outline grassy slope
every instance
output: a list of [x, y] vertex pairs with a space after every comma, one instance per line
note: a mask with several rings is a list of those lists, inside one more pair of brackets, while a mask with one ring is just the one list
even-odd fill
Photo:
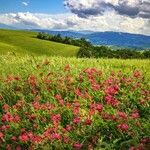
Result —
[[21, 54], [29, 54], [38, 55], [57, 56], [64, 56], [66, 57], [75, 56], [79, 48], [74, 46], [47, 41], [41, 40], [36, 38], [37, 33], [28, 31], [24, 31], [8, 30], [0, 29], [0, 54], [5, 54], [9, 52], [13, 52]]
[[15, 57], [10, 55], [6, 56], [0, 56], [0, 76], [3, 75], [1, 76], [8, 74], [19, 74], [21, 75], [30, 74], [31, 72], [37, 74], [37, 72], [34, 72], [35, 68], [36, 65], [39, 64], [41, 65], [44, 60], [49, 60], [50, 62], [49, 68], [47, 68], [49, 71], [52, 70], [55, 72], [58, 72], [58, 74], [64, 70], [62, 68], [67, 64], [69, 64], [70, 65], [72, 69], [74, 74], [75, 74], [79, 73], [82, 69], [95, 67], [99, 69], [107, 76], [112, 71], [120, 71], [120, 70], [125, 73], [129, 73], [129, 74], [135, 70], [135, 69], [140, 70], [144, 73], [144, 77], [145, 77], [148, 83], [150, 83], [150, 73], [149, 68], [150, 64], [150, 60], [146, 59], [144, 60], [130, 59], [126, 60], [116, 59], [78, 59], [74, 57], [70, 58], [58, 57], [48, 57], [44, 56], [40, 57], [33, 57], [29, 56], [21, 57]]

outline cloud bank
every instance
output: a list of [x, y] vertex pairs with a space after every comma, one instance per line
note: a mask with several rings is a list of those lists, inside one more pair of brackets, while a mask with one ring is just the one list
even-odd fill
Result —
[[28, 13], [30, 12], [22, 13], [24, 12], [20, 12], [18, 13], [13, 13], [1, 14], [0, 17], [0, 23], [4, 23], [8, 25], [12, 25], [16, 27], [30, 29], [36, 28], [47, 29], [58, 29], [65, 30], [63, 29], [70, 30], [81, 30], [102, 31], [108, 31], [125, 32], [145, 34], [150, 35], [149, 24], [150, 26], [150, 21], [142, 18], [133, 18], [135, 19], [125, 16], [121, 16], [115, 12], [109, 13], [108, 12], [103, 15], [90, 16], [87, 20], [87, 18], [82, 18], [73, 13], [52, 15], [53, 14]]
[[133, 18], [139, 17], [143, 18], [147, 18], [150, 19], [150, 2], [147, 1], [149, 0], [65, 0], [64, 2], [65, 6], [71, 10], [71, 12], [76, 14], [80, 17], [82, 17], [86, 18], [90, 16], [101, 15], [102, 15], [106, 12], [110, 12], [114, 11], [120, 15], [124, 15]]
[[103, 31], [107, 31], [126, 32], [140, 34], [150, 35], [150, 4], [149, 0], [64, 0], [65, 6], [70, 10], [68, 13], [60, 14], [50, 14], [34, 13], [26, 12], [10, 13], [0, 14], [0, 23], [14, 26], [23, 29], [33, 29], [37, 28], [41, 29], [68, 30], [80, 30]]

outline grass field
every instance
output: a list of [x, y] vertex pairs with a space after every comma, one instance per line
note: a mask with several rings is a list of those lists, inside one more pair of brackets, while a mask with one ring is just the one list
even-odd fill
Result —
[[35, 56], [23, 56], [4, 55], [0, 57], [0, 116], [1, 120], [0, 125], [0, 149], [42, 149], [52, 149], [71, 150], [75, 149], [104, 150], [109, 150], [113, 149], [118, 150], [122, 149], [127, 150], [131, 149], [134, 150], [138, 149], [145, 150], [149, 150], [150, 134], [149, 126], [150, 122], [149, 116], [150, 112], [149, 105], [150, 107], [150, 71], [149, 73], [150, 60], [130, 60], [108, 59], [83, 59], [59, 57]]
[[43, 61], [47, 59], [50, 60], [51, 68], [52, 69], [59, 72], [62, 67], [67, 64], [71, 65], [73, 67], [73, 71], [76, 73], [77, 73], [82, 69], [87, 68], [91, 67], [90, 68], [94, 67], [102, 70], [106, 75], [112, 71], [118, 71], [120, 70], [126, 73], [126, 72], [129, 73], [134, 70], [138, 69], [142, 71], [144, 73], [144, 77], [148, 80], [150, 81], [150, 70], [149, 72], [150, 60], [148, 59], [139, 60], [137, 59], [126, 59], [128, 60], [116, 59], [78, 59], [74, 57], [70, 58], [60, 57], [51, 57], [43, 56], [39, 57], [35, 56], [36, 57], [26, 56], [24, 57], [20, 56], [6, 55], [0, 57], [0, 71], [2, 74], [6, 74], [15, 73], [15, 74], [19, 73], [19, 74], [26, 70], [28, 75], [29, 72], [33, 72], [33, 69], [36, 64], [40, 64]]
[[22, 55], [26, 54], [31, 55], [38, 55], [57, 56], [62, 56], [67, 57], [76, 56], [76, 52], [77, 53], [79, 48], [74, 46], [53, 42], [42, 40], [37, 39], [36, 37], [37, 33], [36, 32], [24, 31], [8, 30], [0, 29], [0, 54], [5, 54], [9, 52], [13, 52], [17, 54], [22, 54]]
[[75, 57], [78, 47], [40, 40], [35, 38], [36, 34], [32, 32], [18, 31], [0, 30], [0, 149], [11, 149], [22, 150], [26, 149], [37, 150], [50, 150], [54, 149], [59, 150], [118, 150], [149, 150], [150, 144], [150, 93], [150, 59], [141, 60], [133, 59], [124, 60], [120, 59], [79, 59]]

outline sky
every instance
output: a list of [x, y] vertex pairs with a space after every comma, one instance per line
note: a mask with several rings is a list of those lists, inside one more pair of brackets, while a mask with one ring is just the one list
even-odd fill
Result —
[[0, 24], [4, 24], [15, 27], [21, 29], [38, 29], [61, 30], [74, 30], [78, 31], [82, 30], [99, 31], [105, 31], [126, 32], [130, 33], [150, 35], [150, 0], [0, 0]]

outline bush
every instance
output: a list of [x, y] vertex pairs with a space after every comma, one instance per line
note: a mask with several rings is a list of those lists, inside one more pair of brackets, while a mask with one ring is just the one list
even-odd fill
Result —
[[131, 59], [137, 59], [150, 58], [150, 51], [147, 51], [149, 50], [143, 52], [135, 50], [125, 49], [121, 49], [113, 50], [110, 48], [106, 46], [92, 46], [84, 47], [86, 46], [82, 47], [81, 47], [79, 51], [77, 56], [80, 57], [86, 57], [91, 58], [89, 57], [93, 58], [91, 57], [98, 58], [114, 58]]

